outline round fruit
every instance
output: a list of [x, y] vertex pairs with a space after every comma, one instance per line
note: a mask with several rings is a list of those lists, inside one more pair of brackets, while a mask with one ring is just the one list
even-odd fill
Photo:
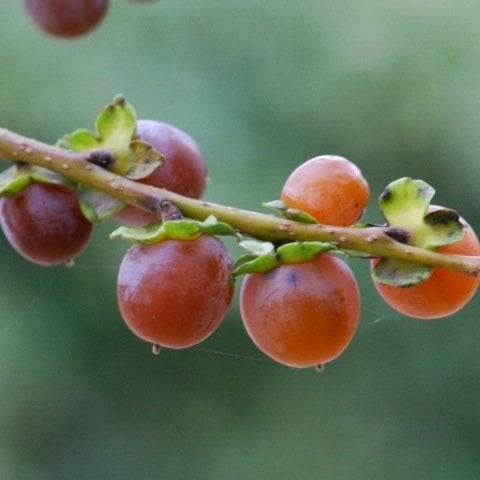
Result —
[[6, 236], [10, 243], [17, 252], [32, 262], [46, 266], [68, 263], [84, 249], [90, 239], [92, 231], [92, 225], [81, 212], [75, 192], [61, 185], [32, 183], [16, 194], [0, 198], [0, 222]]
[[[207, 172], [205, 162], [198, 146], [191, 136], [179, 129], [166, 123], [152, 120], [138, 120], [137, 125], [137, 138], [149, 143], [160, 153], [164, 156], [164, 163], [151, 174], [138, 181], [155, 187], [164, 188], [176, 193], [193, 198], [201, 198], [207, 184]], [[132, 226], [143, 226], [159, 220], [154, 215], [132, 206], [128, 206], [115, 215], [116, 220]]]
[[191, 240], [167, 240], [151, 245], [134, 244], [128, 250], [121, 264], [117, 281], [117, 293], [119, 306], [122, 317], [132, 332], [142, 339], [158, 346], [173, 348], [186, 348], [201, 342], [217, 329], [225, 315], [232, 299], [233, 287], [231, 280], [233, 261], [229, 251], [221, 241], [214, 237], [204, 235]]
[[285, 182], [281, 194], [281, 200], [287, 207], [305, 211], [316, 219], [319, 223], [337, 226], [349, 226], [357, 222], [365, 210], [369, 197], [369, 186], [358, 167], [344, 157], [329, 155], [325, 155], [310, 159], [295, 169]]
[[246, 330], [257, 347], [274, 360], [287, 366], [303, 368], [322, 365], [338, 357], [345, 349], [352, 339], [358, 323], [360, 314], [360, 295], [355, 277], [345, 262], [330, 254], [326, 253], [317, 256], [314, 260], [296, 264], [286, 264], [275, 268], [268, 272], [248, 274], [244, 279], [241, 290], [240, 301], [241, 314]]
[[[396, 287], [374, 282], [376, 289], [385, 302], [391, 307], [400, 313], [413, 318], [427, 320], [441, 318], [454, 314], [467, 304], [475, 294], [480, 282], [479, 278], [441, 267], [434, 267], [430, 276], [427, 280], [409, 287]], [[440, 246], [436, 251], [442, 253], [475, 256], [480, 255], [480, 243], [475, 233], [469, 224], [462, 219], [466, 227], [464, 238], [456, 243]], [[378, 258], [371, 261], [371, 269], [379, 262]]]
[[42, 29], [53, 36], [69, 38], [84, 35], [95, 27], [103, 18], [108, 8], [108, 0], [24, 0], [25, 7], [34, 22]]

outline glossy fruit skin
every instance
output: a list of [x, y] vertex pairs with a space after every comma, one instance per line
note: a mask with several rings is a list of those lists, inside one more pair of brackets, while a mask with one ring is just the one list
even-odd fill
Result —
[[231, 302], [233, 293], [233, 286], [231, 279], [233, 260], [228, 250], [221, 241], [214, 237], [204, 235], [192, 240], [166, 240], [153, 245], [134, 244], [128, 250], [121, 264], [117, 281], [117, 298], [122, 317], [132, 332], [142, 339], [155, 345], [175, 349], [186, 348], [200, 343], [216, 330], [224, 317]]
[[[183, 131], [169, 124], [153, 120], [138, 120], [137, 125], [137, 137], [141, 140], [148, 142], [160, 153], [165, 157], [164, 164], [156, 169], [153, 173], [138, 182], [151, 185], [161, 188], [165, 188], [176, 193], [193, 198], [200, 198], [207, 185], [207, 171], [205, 161], [198, 145], [192, 137]], [[159, 220], [151, 214], [132, 206], [128, 206], [115, 215], [115, 219], [128, 225], [135, 226], [143, 226]]]
[[370, 194], [369, 186], [358, 167], [346, 158], [332, 155], [325, 155], [313, 158], [302, 164], [293, 171], [284, 184], [281, 194], [281, 200], [288, 207], [304, 211], [314, 217], [319, 223], [336, 226], [349, 226], [357, 222], [365, 210]]
[[[479, 278], [444, 268], [434, 267], [431, 276], [426, 280], [410, 287], [400, 288], [374, 282], [376, 289], [385, 302], [396, 311], [408, 317], [424, 320], [438, 319], [452, 315], [457, 312], [467, 304], [475, 294], [480, 283]], [[480, 243], [475, 233], [469, 224], [462, 218], [462, 222], [467, 226], [463, 239], [458, 242], [440, 247], [436, 251], [443, 253], [447, 253], [474, 256], [480, 255]], [[379, 260], [375, 259], [370, 262], [372, 270]]]
[[347, 264], [331, 254], [323, 253], [311, 261], [295, 264], [282, 265], [266, 273], [258, 273], [248, 274], [243, 280], [240, 297], [240, 306], [242, 319], [247, 332], [258, 348], [275, 361], [288, 366], [300, 368], [319, 366], [331, 361], [343, 352], [352, 339], [360, 318], [360, 295], [356, 279]]
[[93, 226], [84, 216], [81, 212], [75, 192], [61, 185], [32, 183], [18, 193], [0, 198], [0, 222], [6, 237], [17, 252], [30, 261], [40, 265], [49, 266], [68, 263], [85, 248], [91, 237]]
[[24, 0], [25, 7], [34, 22], [43, 30], [53, 36], [67, 38], [81, 36], [87, 33], [98, 25], [104, 16], [108, 8], [108, 0]]

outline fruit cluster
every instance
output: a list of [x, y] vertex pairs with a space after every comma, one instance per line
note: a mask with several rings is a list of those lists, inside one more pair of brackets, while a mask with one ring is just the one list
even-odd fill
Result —
[[[88, 33], [96, 27], [102, 21], [109, 7], [109, 0], [24, 0], [24, 6], [32, 21], [43, 31], [55, 37], [70, 38], [82, 36]], [[151, 0], [129, 0], [140, 3], [144, 3]]]
[[[360, 290], [346, 259], [359, 254], [341, 247], [335, 242], [293, 241], [287, 237], [272, 242], [246, 235], [239, 227], [209, 217], [202, 221], [185, 219], [171, 200], [163, 200], [149, 212], [78, 184], [49, 170], [21, 162], [0, 175], [0, 225], [13, 248], [30, 261], [42, 265], [70, 264], [89, 242], [93, 223], [110, 217], [123, 224], [111, 236], [134, 240], [121, 262], [117, 280], [118, 305], [124, 321], [134, 334], [153, 345], [155, 351], [162, 347], [177, 349], [193, 346], [204, 340], [219, 327], [232, 301], [235, 281], [243, 275], [240, 291], [240, 313], [247, 333], [262, 352], [279, 363], [296, 368], [320, 367], [338, 357], [351, 342], [359, 322], [361, 309]], [[188, 134], [168, 124], [152, 120], [137, 120], [133, 108], [120, 96], [97, 117], [96, 132], [78, 130], [60, 139], [58, 146], [77, 152], [93, 152], [89, 160], [103, 169], [142, 184], [165, 189], [190, 198], [200, 199], [207, 183], [207, 170], [199, 146]], [[344, 229], [346, 235], [365, 226], [358, 224], [369, 202], [370, 188], [358, 167], [342, 156], [325, 155], [310, 159], [294, 170], [284, 183], [279, 201], [269, 203], [285, 221]], [[379, 227], [392, 241], [432, 251], [480, 257], [480, 244], [471, 226], [454, 211], [429, 204], [434, 192], [425, 182], [404, 178], [391, 183], [380, 196], [379, 207], [387, 222]], [[421, 319], [441, 318], [456, 313], [474, 296], [479, 284], [479, 278], [442, 267], [433, 267], [380, 255], [370, 259], [372, 277], [378, 292], [388, 305], [404, 315]], [[235, 261], [218, 235], [234, 235], [249, 253]]]

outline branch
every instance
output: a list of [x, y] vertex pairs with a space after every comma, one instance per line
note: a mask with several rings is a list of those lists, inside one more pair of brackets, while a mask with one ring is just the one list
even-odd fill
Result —
[[202, 221], [210, 215], [214, 215], [218, 220], [228, 223], [238, 231], [259, 239], [269, 241], [291, 240], [303, 241], [314, 240], [333, 243], [340, 249], [366, 254], [375, 257], [389, 257], [430, 266], [444, 267], [475, 276], [480, 276], [480, 257], [438, 253], [398, 242], [387, 235], [382, 227], [355, 228], [351, 227], [337, 227], [318, 224], [307, 224], [260, 213], [189, 198], [166, 190], [135, 182], [112, 173], [97, 165], [99, 155], [98, 151], [75, 153], [22, 136], [0, 127], [0, 157], [15, 162], [23, 162], [43, 167], [56, 172], [72, 180], [117, 198], [123, 201], [158, 215], [162, 201], [168, 200], [175, 204], [186, 217]]

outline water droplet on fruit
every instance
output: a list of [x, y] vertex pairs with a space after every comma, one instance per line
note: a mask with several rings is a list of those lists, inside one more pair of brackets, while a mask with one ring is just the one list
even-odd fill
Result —
[[324, 371], [325, 370], [325, 366], [322, 364], [320, 364], [314, 367], [316, 371], [320, 373]]
[[73, 267], [75, 263], [75, 262], [73, 258], [70, 258], [72, 259], [67, 260], [64, 265], [69, 268]]
[[152, 352], [154, 355], [158, 355], [159, 354], [161, 350], [161, 346], [157, 344], [153, 344], [152, 347]]

